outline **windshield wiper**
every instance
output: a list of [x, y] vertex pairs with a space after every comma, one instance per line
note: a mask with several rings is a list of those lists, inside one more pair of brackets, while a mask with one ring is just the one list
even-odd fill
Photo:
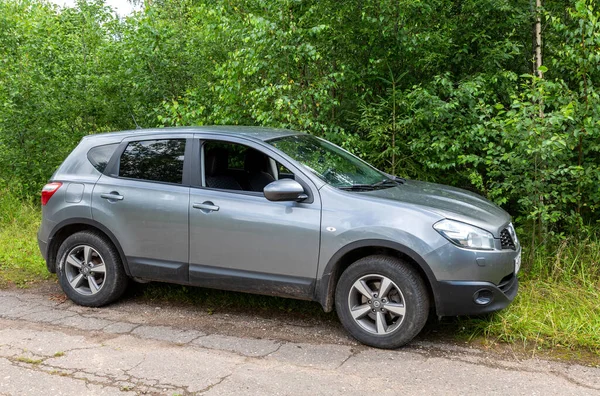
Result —
[[375, 187], [371, 184], [352, 184], [354, 185], [342, 186], [338, 187], [339, 189], [348, 191], [365, 190], [373, 190], [377, 187]]
[[346, 186], [341, 186], [337, 188], [348, 191], [355, 191], [366, 190], [368, 191], [375, 190], [382, 187], [389, 187], [396, 186], [401, 182], [391, 179], [387, 179], [371, 184], [354, 184]]

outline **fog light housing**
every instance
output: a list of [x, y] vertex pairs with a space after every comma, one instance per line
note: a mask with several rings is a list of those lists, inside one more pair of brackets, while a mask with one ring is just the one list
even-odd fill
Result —
[[487, 289], [481, 289], [474, 293], [473, 298], [474, 302], [478, 305], [479, 305], [483, 306], [488, 305], [493, 301], [494, 297], [493, 293], [491, 290]]

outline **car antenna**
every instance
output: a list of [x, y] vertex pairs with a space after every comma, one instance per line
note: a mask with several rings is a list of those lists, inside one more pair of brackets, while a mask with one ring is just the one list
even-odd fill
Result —
[[131, 116], [136, 126], [136, 129], [142, 129], [138, 124], [133, 114], [134, 113], [130, 113]]

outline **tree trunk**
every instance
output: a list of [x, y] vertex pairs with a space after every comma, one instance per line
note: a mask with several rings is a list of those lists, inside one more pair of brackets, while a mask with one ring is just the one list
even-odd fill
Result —
[[[542, 0], [535, 0], [535, 7], [534, 44], [534, 75], [543, 80], [543, 72], [539, 69], [542, 65], [542, 43], [541, 22]], [[547, 231], [545, 222], [543, 219], [542, 214], [538, 215], [540, 240], [545, 237]], [[540, 123], [543, 122], [544, 114], [544, 107], [543, 97], [540, 97], [539, 102], [539, 113]], [[541, 182], [544, 182], [544, 175], [543, 171], [546, 165], [543, 162], [540, 164], [542, 169], [541, 176]], [[544, 198], [543, 194], [540, 194], [539, 199], [540, 207], [544, 207]], [[544, 133], [542, 132], [541, 141], [545, 139]]]
[[541, 21], [541, 16], [542, 0], [536, 0], [535, 9], [535, 14], [534, 37], [534, 55], [535, 59], [534, 66], [534, 75], [540, 78], [543, 78], [543, 73], [539, 70], [542, 65], [542, 44]]

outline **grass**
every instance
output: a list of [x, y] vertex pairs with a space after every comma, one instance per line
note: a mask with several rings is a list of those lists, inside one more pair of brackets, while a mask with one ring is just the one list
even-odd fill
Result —
[[[554, 249], [546, 251], [539, 250], [535, 256], [525, 260], [524, 269], [520, 276], [521, 284], [517, 298], [507, 309], [491, 315], [473, 318], [457, 318], [448, 328], [449, 336], [473, 338], [483, 337], [487, 340], [521, 345], [530, 350], [550, 350], [585, 351], [600, 357], [600, 240], [591, 237], [583, 240], [570, 239], [564, 240]], [[22, 287], [50, 278], [37, 246], [36, 234], [40, 219], [40, 212], [38, 207], [21, 203], [0, 193], [0, 285], [12, 284]], [[219, 310], [238, 311], [250, 309], [274, 312], [289, 312], [325, 320], [336, 320], [334, 315], [324, 313], [318, 304], [304, 301], [162, 284], [150, 284], [139, 287], [143, 299], [204, 306], [210, 314]]]
[[26, 357], [17, 357], [16, 360], [20, 362], [26, 363], [34, 365], [38, 365], [38, 364], [42, 363], [43, 360], [39, 359], [33, 359]]
[[514, 302], [506, 309], [485, 318], [471, 318], [463, 321], [463, 326], [472, 336], [479, 335], [511, 343], [520, 343], [529, 348], [558, 349], [584, 349], [600, 356], [600, 241], [594, 236], [582, 240], [568, 239], [561, 241], [554, 250], [538, 252], [535, 257], [528, 260], [524, 273], [520, 275], [520, 290]]
[[0, 285], [13, 284], [21, 287], [25, 287], [30, 284], [47, 279], [51, 276], [46, 269], [44, 261], [39, 251], [36, 235], [40, 220], [40, 211], [38, 207], [28, 204], [21, 203], [0, 191]]
[[562, 349], [573, 350], [581, 348], [600, 356], [600, 293], [598, 287], [584, 287], [567, 283], [547, 281], [536, 279], [526, 279], [521, 282], [521, 289], [515, 301], [508, 308], [487, 317], [460, 319], [465, 331], [472, 337], [480, 335], [504, 342], [522, 344], [525, 349]]

